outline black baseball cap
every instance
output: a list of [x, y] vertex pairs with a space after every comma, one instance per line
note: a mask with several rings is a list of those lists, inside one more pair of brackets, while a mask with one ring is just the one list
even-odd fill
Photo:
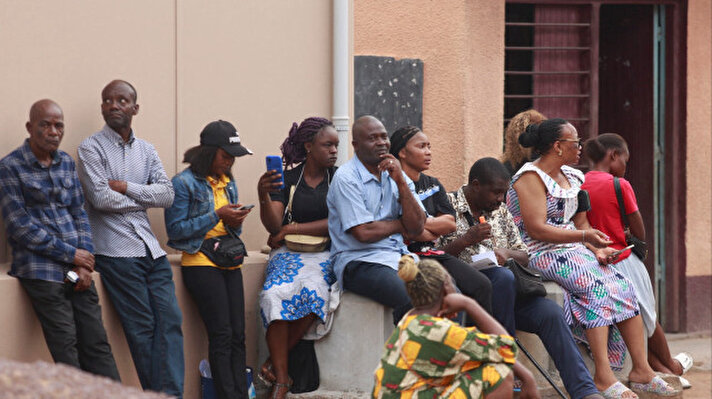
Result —
[[252, 155], [252, 151], [242, 145], [238, 131], [230, 122], [220, 120], [214, 121], [205, 126], [200, 135], [200, 145], [216, 146], [223, 149], [231, 155], [237, 157], [249, 154]]

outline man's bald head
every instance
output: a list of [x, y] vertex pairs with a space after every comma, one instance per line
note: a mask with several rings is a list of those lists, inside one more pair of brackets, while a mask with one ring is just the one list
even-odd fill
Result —
[[58, 110], [59, 114], [63, 114], [61, 107], [57, 103], [50, 99], [43, 99], [36, 102], [31, 106], [29, 114], [29, 123], [37, 120], [47, 113], [49, 111], [53, 109]]
[[[383, 128], [383, 124], [375, 117], [371, 115], [365, 115], [360, 117], [353, 123], [352, 128], [352, 135], [354, 140], [356, 140], [358, 136], [363, 135], [369, 125], [379, 125]], [[382, 129], [385, 130], [385, 127]]]
[[64, 131], [63, 111], [57, 103], [48, 99], [44, 99], [36, 102], [31, 106], [29, 114], [29, 120], [26, 124], [26, 128], [30, 136], [29, 139], [30, 148], [40, 162], [48, 162], [52, 155], [58, 148], [63, 137]]
[[130, 83], [124, 80], [119, 79], [115, 79], [105, 86], [103, 90], [102, 91], [102, 98], [106, 91], [117, 86], [125, 86], [129, 89], [131, 94], [133, 98], [133, 102], [136, 103], [137, 101], [137, 92], [133, 85]]
[[383, 124], [376, 118], [370, 115], [365, 115], [357, 119], [354, 123], [352, 129], [352, 144], [355, 152], [360, 161], [366, 165], [377, 165], [381, 160], [382, 155], [387, 154], [390, 147], [390, 143], [387, 132]]

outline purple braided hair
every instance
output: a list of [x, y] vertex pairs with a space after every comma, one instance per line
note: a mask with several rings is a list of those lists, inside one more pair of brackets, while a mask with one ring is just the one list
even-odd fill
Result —
[[293, 166], [305, 161], [307, 153], [304, 144], [312, 142], [319, 131], [326, 126], [334, 126], [332, 122], [326, 118], [316, 117], [309, 117], [299, 124], [293, 123], [291, 128], [287, 137], [280, 147], [283, 156], [283, 160], [285, 167]]

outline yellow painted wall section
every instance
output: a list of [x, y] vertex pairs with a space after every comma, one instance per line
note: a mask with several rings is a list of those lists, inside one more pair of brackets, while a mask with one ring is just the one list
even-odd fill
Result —
[[424, 62], [423, 105], [423, 130], [430, 138], [433, 149], [433, 167], [428, 173], [439, 178], [449, 191], [465, 182], [467, 173], [472, 162], [482, 156], [499, 156], [501, 150], [503, 74], [504, 18], [504, 1], [422, 0], [403, 2], [384, 2], [376, 0], [354, 1], [354, 55], [390, 56], [397, 58], [418, 58]]
[[712, 262], [710, 257], [712, 253], [712, 152], [712, 3], [708, 0], [692, 0], [688, 3], [687, 72], [687, 204], [687, 229], [685, 239], [687, 247], [687, 276], [708, 275], [712, 274]]

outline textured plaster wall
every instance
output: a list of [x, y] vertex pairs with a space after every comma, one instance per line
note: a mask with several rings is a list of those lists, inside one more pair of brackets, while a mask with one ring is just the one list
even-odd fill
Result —
[[390, 56], [400, 58], [418, 58], [424, 61], [423, 106], [423, 130], [430, 138], [433, 149], [433, 165], [429, 173], [439, 178], [449, 191], [465, 182], [468, 169], [473, 161], [483, 156], [500, 156], [502, 142], [504, 27], [504, 0], [448, 0], [444, 1], [422, 0], [403, 2], [384, 2], [376, 0], [354, 1], [354, 55]]
[[708, 0], [691, 0], [688, 5], [687, 69], [687, 229], [685, 238], [687, 247], [687, 276], [712, 275], [712, 152], [712, 3]]

